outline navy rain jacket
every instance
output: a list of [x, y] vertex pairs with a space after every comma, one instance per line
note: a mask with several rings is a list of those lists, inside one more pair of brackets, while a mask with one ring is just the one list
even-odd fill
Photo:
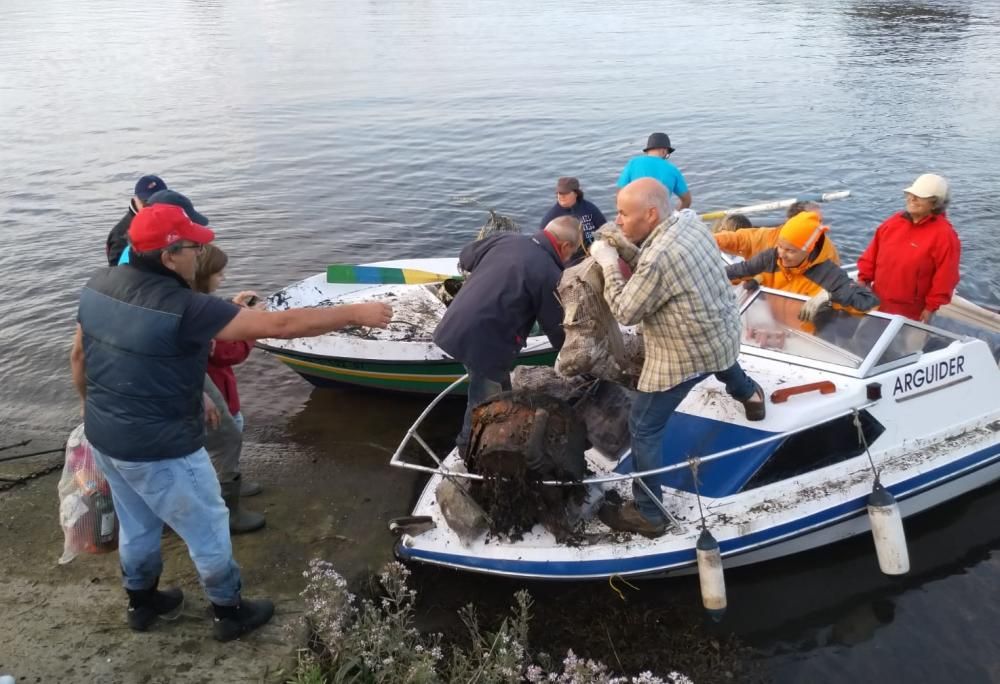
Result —
[[497, 234], [467, 245], [460, 254], [459, 266], [470, 274], [435, 330], [434, 341], [441, 349], [466, 366], [499, 381], [507, 376], [526, 340], [535, 320], [539, 322], [555, 350], [562, 348], [565, 337], [562, 327], [563, 312], [555, 294], [564, 266], [544, 230], [531, 236], [507, 233]]

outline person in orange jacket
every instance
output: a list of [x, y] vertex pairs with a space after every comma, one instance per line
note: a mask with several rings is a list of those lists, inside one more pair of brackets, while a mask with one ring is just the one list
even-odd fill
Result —
[[[781, 226], [771, 227], [751, 227], [744, 225], [740, 218], [749, 223], [743, 215], [730, 215], [725, 218], [714, 235], [721, 251], [728, 254], [739, 256], [747, 260], [759, 253], [775, 247], [779, 238]], [[821, 209], [817, 203], [808, 201], [799, 201], [789, 206], [785, 220], [790, 219], [806, 211], [815, 213], [822, 218]], [[830, 258], [838, 266], [841, 262], [836, 248], [831, 241], [827, 240], [832, 251]], [[726, 222], [726, 219], [735, 219], [732, 224]], [[734, 228], [727, 227], [734, 224]]]
[[879, 311], [906, 316], [911, 319], [927, 323], [938, 308], [949, 303], [960, 278], [959, 267], [962, 244], [945, 213], [950, 200], [950, 193], [947, 180], [935, 174], [923, 174], [905, 190], [906, 210], [893, 215], [880, 226], [858, 262], [858, 280], [872, 287], [882, 303]]
[[766, 287], [806, 295], [810, 297], [799, 313], [799, 318], [805, 321], [813, 321], [820, 310], [831, 305], [837, 305], [861, 312], [869, 311], [879, 305], [879, 298], [866, 287], [852, 280], [834, 259], [836, 253], [831, 241], [826, 234], [829, 229], [816, 212], [806, 211], [788, 220], [779, 231], [776, 246], [759, 253], [748, 260], [731, 265], [726, 268], [727, 277], [737, 282], [753, 278]]

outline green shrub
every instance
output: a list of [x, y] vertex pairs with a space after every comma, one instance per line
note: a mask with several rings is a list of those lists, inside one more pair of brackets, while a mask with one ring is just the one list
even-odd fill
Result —
[[387, 564], [372, 585], [373, 598], [360, 599], [349, 591], [347, 583], [328, 561], [313, 560], [304, 574], [308, 582], [302, 595], [311, 636], [309, 648], [300, 653], [297, 669], [289, 684], [428, 684], [447, 683], [478, 684], [511, 684], [524, 681], [566, 684], [693, 684], [686, 676], [674, 672], [662, 678], [646, 672], [634, 677], [613, 675], [603, 663], [580, 659], [571, 651], [554, 667], [543, 654], [533, 660], [528, 644], [532, 599], [526, 590], [516, 592], [510, 616], [505, 617], [494, 631], [484, 630], [471, 603], [459, 612], [469, 637], [469, 645], [448, 644], [449, 657], [445, 659], [441, 633], [423, 634], [414, 625], [415, 591], [408, 586], [409, 570], [397, 561]]

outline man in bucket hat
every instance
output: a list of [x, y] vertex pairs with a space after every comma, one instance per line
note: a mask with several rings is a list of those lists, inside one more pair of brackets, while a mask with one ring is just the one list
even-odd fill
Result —
[[134, 252], [130, 264], [99, 270], [82, 289], [71, 359], [74, 384], [83, 402], [85, 430], [97, 464], [109, 482], [120, 527], [119, 557], [128, 600], [127, 623], [134, 631], [147, 631], [159, 617], [177, 617], [184, 598], [180, 589], [158, 590], [162, 564], [160, 540], [165, 522], [184, 540], [214, 612], [214, 637], [220, 641], [232, 640], [268, 622], [275, 608], [269, 600], [252, 601], [242, 598], [240, 569], [233, 559], [228, 514], [215, 471], [204, 447], [204, 408], [202, 394], [211, 341], [315, 336], [350, 325], [386, 328], [393, 312], [390, 306], [378, 302], [273, 312], [247, 308], [191, 290], [200, 251], [215, 238], [212, 229], [193, 222], [181, 207], [167, 203], [143, 207], [133, 219], [128, 235]]
[[624, 167], [617, 182], [619, 190], [638, 178], [651, 177], [659, 181], [678, 199], [677, 210], [681, 210], [691, 206], [691, 194], [683, 175], [677, 167], [667, 160], [675, 150], [671, 145], [669, 137], [666, 133], [656, 132], [650, 135], [642, 155], [632, 158]]
[[159, 177], [155, 175], [144, 175], [136, 182], [133, 195], [126, 213], [110, 232], [106, 241], [106, 254], [109, 266], [116, 266], [128, 245], [127, 238], [127, 233], [133, 219], [137, 212], [149, 203], [150, 197], [156, 193], [167, 189], [166, 183]]

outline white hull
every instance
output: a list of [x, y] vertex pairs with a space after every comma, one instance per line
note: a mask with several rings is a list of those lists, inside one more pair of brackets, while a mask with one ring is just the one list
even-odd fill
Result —
[[[871, 534], [865, 504], [875, 479], [868, 456], [858, 441], [853, 415], [866, 426], [866, 441], [882, 484], [896, 497], [906, 518], [1000, 479], [1000, 371], [985, 342], [970, 338], [962, 339], [890, 316], [868, 317], [879, 332], [870, 349], [844, 348], [800, 334], [789, 334], [782, 349], [763, 349], [745, 343], [740, 363], [771, 395], [772, 391], [823, 381], [832, 382], [832, 394], [804, 393], [769, 406], [766, 421], [748, 424], [738, 406], [712, 377], [696, 386], [667, 427], [677, 444], [665, 444], [665, 464], [685, 461], [670, 455], [671, 448], [704, 458], [699, 470], [700, 492], [708, 527], [720, 544], [725, 567], [753, 564], [828, 545], [856, 535]], [[655, 539], [617, 536], [585, 513], [573, 545], [561, 544], [539, 524], [519, 541], [483, 537], [463, 542], [447, 525], [434, 496], [442, 475], [432, 475], [412, 514], [430, 517], [437, 526], [427, 532], [401, 538], [398, 551], [403, 558], [483, 573], [556, 580], [687, 574], [696, 571], [694, 547], [700, 528], [697, 499], [683, 466], [665, 481], [663, 503], [679, 523], [671, 532]], [[595, 479], [626, 478], [632, 471], [630, 461], [615, 462], [593, 452], [587, 455]], [[713, 456], [688, 449], [684, 431], [715, 440]], [[629, 479], [607, 483], [629, 496]], [[459, 461], [456, 451], [443, 464], [449, 469]], [[750, 327], [763, 325], [758, 316]], [[742, 453], [734, 459], [725, 450]]]

